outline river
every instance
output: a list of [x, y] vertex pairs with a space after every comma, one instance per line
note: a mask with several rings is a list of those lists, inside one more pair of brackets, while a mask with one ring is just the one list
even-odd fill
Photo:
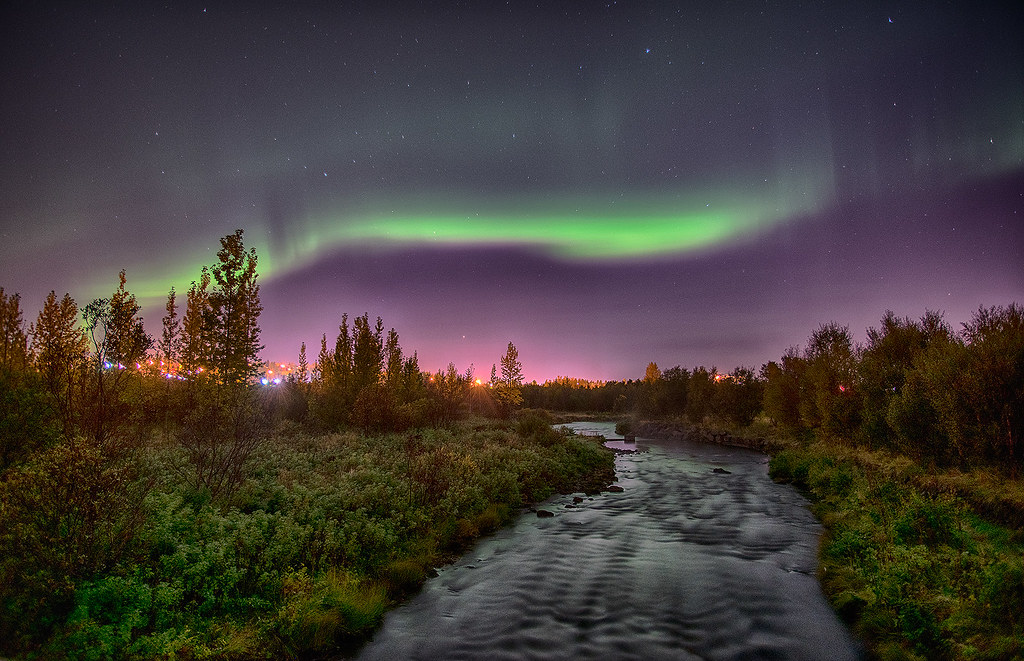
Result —
[[[360, 653], [359, 659], [486, 660], [553, 659], [800, 660], [815, 661], [860, 659], [859, 648], [829, 607], [814, 576], [819, 525], [796, 490], [769, 480], [766, 455], [742, 449], [686, 442], [638, 439], [636, 444], [613, 439], [608, 445], [636, 451], [618, 456], [615, 467], [622, 493], [605, 493], [574, 503], [574, 496], [559, 496], [541, 505], [552, 517], [525, 514], [511, 527], [481, 541], [458, 562], [441, 570], [411, 601], [388, 614], [381, 629]], [[579, 432], [617, 438], [612, 423], [575, 423], [569, 426]]]

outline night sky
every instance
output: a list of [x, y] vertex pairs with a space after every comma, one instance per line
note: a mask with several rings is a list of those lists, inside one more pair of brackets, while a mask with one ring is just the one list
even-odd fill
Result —
[[33, 320], [48, 291], [70, 292], [80, 304], [114, 291], [122, 267], [155, 335], [170, 286], [182, 292], [215, 257], [219, 238], [241, 227], [260, 257], [264, 358], [295, 361], [302, 340], [315, 357], [322, 332], [333, 342], [342, 313], [380, 315], [429, 371], [453, 363], [486, 376], [513, 340], [530, 381], [565, 375], [594, 379], [641, 378], [647, 364], [758, 368], [830, 320], [849, 325], [856, 340], [888, 310], [914, 317], [939, 309], [956, 328], [980, 306], [1024, 301], [1024, 11], [1010, 3], [715, 3], [700, 3], [390, 3], [186, 4], [13, 2], [0, 11], [0, 287], [21, 293], [27, 321]]

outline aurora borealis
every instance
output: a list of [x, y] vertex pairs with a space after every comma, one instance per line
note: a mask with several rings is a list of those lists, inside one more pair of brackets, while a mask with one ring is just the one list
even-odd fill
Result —
[[956, 326], [980, 306], [1024, 301], [1024, 12], [994, 1], [968, 7], [874, 3], [578, 3], [512, 4], [228, 3], [214, 6], [144, 3], [78, 7], [44, 2], [11, 4], [2, 11], [0, 287], [19, 293], [31, 318], [49, 290], [68, 291], [81, 303], [111, 292], [123, 267], [153, 333], [171, 285], [182, 292], [214, 258], [218, 239], [240, 227], [260, 255], [265, 358], [294, 361], [300, 341], [315, 349], [323, 332], [332, 338], [342, 313], [380, 315], [428, 370], [454, 362], [486, 374], [511, 339], [518, 346], [528, 380], [567, 375], [596, 379], [638, 378], [651, 359], [663, 366], [757, 366], [804, 340], [819, 323], [848, 323], [857, 338], [888, 309], [914, 317], [935, 308]]

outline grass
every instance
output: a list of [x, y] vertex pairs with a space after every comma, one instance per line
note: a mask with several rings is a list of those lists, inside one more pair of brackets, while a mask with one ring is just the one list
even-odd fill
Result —
[[792, 482], [810, 497], [813, 509], [825, 528], [819, 552], [819, 581], [837, 613], [867, 645], [877, 659], [1020, 659], [1024, 653], [1024, 560], [1024, 545], [1019, 524], [1020, 511], [1013, 508], [1022, 491], [1019, 482], [990, 474], [929, 471], [903, 456], [818, 443], [779, 451], [771, 460], [771, 474], [776, 480]]

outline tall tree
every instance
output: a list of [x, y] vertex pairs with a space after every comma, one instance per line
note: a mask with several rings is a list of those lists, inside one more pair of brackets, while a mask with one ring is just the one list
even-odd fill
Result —
[[800, 383], [806, 368], [806, 361], [800, 355], [797, 347], [791, 347], [782, 357], [781, 364], [771, 361], [762, 367], [761, 376], [764, 383], [762, 402], [765, 414], [777, 425], [790, 432], [795, 432], [801, 428], [800, 403]]
[[51, 290], [34, 324], [30, 327], [33, 361], [45, 387], [52, 397], [65, 432], [72, 433], [74, 423], [76, 395], [81, 379], [81, 370], [86, 363], [88, 352], [88, 341], [83, 331], [77, 324], [78, 310], [77, 305], [67, 292], [59, 302]]
[[497, 385], [494, 389], [494, 397], [498, 405], [500, 413], [505, 416], [510, 415], [513, 410], [521, 405], [523, 401], [522, 394], [522, 383], [523, 379], [522, 364], [519, 359], [518, 351], [514, 344], [510, 341], [507, 346], [506, 352], [500, 359], [501, 374]]
[[840, 436], [858, 427], [860, 402], [856, 395], [858, 383], [856, 370], [858, 357], [848, 327], [834, 322], [822, 325], [812, 334], [805, 352], [807, 368], [801, 383], [800, 405], [802, 418], [808, 427], [819, 428], [829, 436]]
[[690, 376], [689, 371], [677, 365], [662, 372], [664, 407], [666, 413], [679, 416], [684, 414], [686, 405], [688, 386]]
[[183, 321], [180, 349], [180, 364], [183, 371], [188, 374], [194, 374], [210, 367], [210, 334], [209, 329], [212, 316], [209, 300], [209, 288], [211, 277], [208, 268], [204, 266], [198, 282], [193, 281], [187, 293], [186, 309]]
[[297, 376], [299, 383], [306, 384], [308, 379], [308, 365], [305, 342], [302, 342], [300, 348], [298, 359], [298, 364], [297, 368], [298, 372]]
[[428, 392], [434, 406], [434, 423], [441, 425], [449, 424], [457, 419], [459, 408], [466, 398], [470, 380], [464, 375], [459, 373], [453, 363], [449, 363], [446, 370], [440, 370], [430, 377], [428, 384]]
[[20, 303], [20, 295], [16, 293], [9, 295], [5, 294], [4, 289], [0, 286], [0, 368], [15, 371], [24, 371], [28, 365], [28, 351], [27, 336]]
[[96, 299], [87, 305], [83, 313], [84, 327], [93, 343], [93, 377], [90, 381], [91, 395], [83, 404], [83, 427], [101, 447], [106, 445], [109, 440], [123, 431], [124, 426], [139, 408], [126, 402], [126, 391], [131, 381], [139, 378], [139, 363], [153, 344], [152, 338], [145, 332], [142, 319], [138, 315], [141, 308], [134, 295], [127, 291], [125, 270], [119, 272], [119, 286], [110, 299]]
[[711, 414], [713, 409], [716, 378], [718, 374], [715, 366], [709, 372], [703, 365], [694, 369], [689, 380], [686, 407], [686, 415], [690, 422], [696, 424], [702, 424], [707, 416]]
[[1012, 304], [1005, 307], [980, 308], [963, 327], [970, 363], [964, 390], [967, 402], [974, 414], [975, 434], [984, 444], [986, 454], [998, 460], [1009, 463], [1017, 471], [1024, 467], [1024, 375], [1024, 306]]
[[384, 350], [385, 381], [389, 390], [393, 391], [397, 395], [403, 372], [403, 357], [398, 335], [394, 328], [391, 328], [387, 335]]
[[662, 411], [663, 405], [663, 392], [662, 373], [656, 362], [651, 361], [647, 366], [643, 380], [639, 386], [635, 410], [636, 414], [641, 417], [647, 417], [656, 415]]
[[162, 332], [157, 347], [160, 356], [165, 363], [165, 372], [172, 373], [176, 372], [175, 365], [179, 361], [180, 339], [180, 331], [181, 321], [179, 317], [176, 302], [176, 293], [173, 286], [169, 292], [165, 309], [167, 314], [162, 319]]
[[332, 370], [328, 378], [331, 388], [337, 391], [339, 402], [346, 402], [350, 404], [355, 398], [352, 374], [353, 370], [353, 339], [348, 322], [348, 313], [343, 313], [331, 360], [326, 363]]
[[353, 360], [353, 379], [352, 390], [357, 395], [364, 388], [379, 383], [384, 365], [383, 346], [383, 324], [381, 318], [377, 318], [375, 326], [371, 327], [369, 323], [368, 314], [355, 318], [354, 325]]
[[221, 248], [217, 254], [219, 262], [211, 270], [214, 287], [209, 296], [209, 306], [213, 327], [211, 335], [211, 367], [220, 381], [229, 384], [243, 384], [251, 382], [259, 373], [261, 365], [258, 355], [262, 348], [258, 320], [262, 310], [260, 300], [257, 267], [258, 259], [254, 248], [246, 251], [243, 241], [243, 230], [239, 230], [221, 239]]
[[[867, 328], [868, 342], [857, 367], [863, 405], [862, 424], [861, 429], [866, 439], [873, 443], [892, 446], [898, 440], [887, 418], [892, 403], [904, 390], [908, 375], [924, 352], [936, 342], [949, 342], [954, 334], [938, 312], [927, 311], [920, 321], [897, 317], [892, 311], [886, 311], [879, 328]], [[911, 411], [903, 409], [900, 414], [905, 424], [917, 425], [905, 416]], [[926, 431], [922, 424], [919, 431]]]

